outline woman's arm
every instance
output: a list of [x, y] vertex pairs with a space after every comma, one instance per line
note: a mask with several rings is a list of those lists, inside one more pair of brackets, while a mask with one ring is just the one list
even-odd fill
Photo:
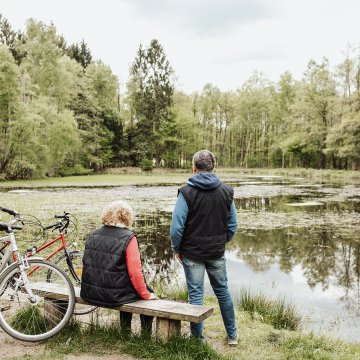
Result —
[[140, 259], [140, 254], [137, 240], [135, 236], [133, 236], [128, 245], [126, 251], [126, 262], [129, 276], [132, 284], [139, 295], [143, 300], [147, 300], [155, 298], [154, 294], [150, 293], [147, 289], [143, 274], [142, 267]]

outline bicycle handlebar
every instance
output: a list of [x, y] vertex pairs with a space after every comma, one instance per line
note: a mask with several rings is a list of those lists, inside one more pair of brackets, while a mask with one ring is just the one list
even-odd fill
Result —
[[54, 230], [57, 229], [61, 228], [65, 225], [63, 223], [59, 222], [45, 227], [43, 227], [44, 230], [48, 230], [54, 228]]
[[0, 231], [6, 231], [8, 233], [12, 231], [10, 230], [22, 230], [23, 227], [20, 225], [10, 224], [4, 223], [0, 223]]
[[70, 223], [70, 218], [71, 214], [68, 212], [64, 212], [64, 215], [54, 215], [55, 220], [56, 219], [60, 219], [61, 220], [56, 223], [42, 228], [45, 230], [53, 229], [53, 231], [57, 229], [60, 229], [60, 231], [66, 230], [68, 227]]
[[20, 225], [11, 225], [11, 228], [15, 230], [21, 230], [24, 228]]
[[54, 215], [54, 218], [59, 219], [69, 219], [69, 217], [70, 213], [68, 213], [64, 212], [64, 215]]
[[0, 223], [0, 231], [8, 231], [8, 225], [5, 223]]
[[16, 216], [20, 214], [18, 212], [14, 210], [1, 207], [0, 206], [0, 210], [9, 214], [9, 215]]

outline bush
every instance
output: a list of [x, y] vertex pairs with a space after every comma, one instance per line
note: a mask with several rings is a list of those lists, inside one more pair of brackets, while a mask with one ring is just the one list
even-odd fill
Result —
[[153, 170], [153, 162], [151, 160], [147, 159], [143, 159], [140, 163], [139, 165], [142, 171], [149, 172]]
[[81, 164], [77, 164], [72, 167], [65, 167], [58, 170], [55, 173], [56, 176], [63, 176], [61, 177], [70, 176], [75, 176], [88, 175], [92, 173], [93, 173], [93, 169], [88, 169], [84, 168]]
[[33, 178], [36, 172], [36, 166], [30, 163], [25, 160], [16, 160], [6, 169], [5, 174], [5, 179], [8, 180], [18, 180], [16, 179], [24, 180]]

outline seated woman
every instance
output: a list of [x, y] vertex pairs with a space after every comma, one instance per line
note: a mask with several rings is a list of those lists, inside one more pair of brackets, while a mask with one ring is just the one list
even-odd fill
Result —
[[[153, 292], [146, 284], [143, 274], [137, 238], [130, 229], [134, 218], [133, 211], [129, 204], [124, 201], [114, 201], [103, 208], [102, 219], [103, 226], [93, 231], [86, 240], [84, 256], [81, 289], [80, 296], [91, 304], [109, 307], [115, 307], [140, 300], [152, 300], [157, 299]], [[126, 330], [131, 330], [131, 313], [120, 312], [120, 324]], [[142, 330], [151, 331], [153, 317], [140, 315]]]

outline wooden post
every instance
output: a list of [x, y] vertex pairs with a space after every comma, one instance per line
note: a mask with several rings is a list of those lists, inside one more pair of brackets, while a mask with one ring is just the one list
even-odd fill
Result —
[[54, 323], [58, 324], [64, 316], [65, 313], [68, 305], [68, 303], [61, 300], [50, 299], [48, 298], [44, 298], [44, 316], [45, 320]]
[[156, 339], [166, 342], [170, 340], [171, 338], [181, 336], [181, 321], [179, 320], [174, 320], [165, 318], [157, 317], [156, 320]]

